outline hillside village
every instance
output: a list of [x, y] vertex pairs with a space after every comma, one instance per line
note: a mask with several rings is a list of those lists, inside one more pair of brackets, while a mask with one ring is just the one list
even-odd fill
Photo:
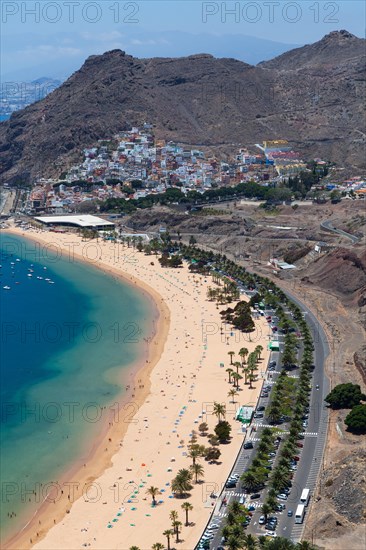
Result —
[[[265, 187], [273, 187], [282, 186], [300, 175], [310, 173], [309, 165], [301, 157], [300, 153], [293, 150], [286, 140], [266, 141], [255, 146], [256, 152], [251, 152], [246, 148], [240, 148], [235, 155], [225, 161], [198, 149], [191, 149], [180, 144], [155, 139], [150, 124], [145, 123], [143, 128], [134, 127], [127, 131], [121, 132], [109, 140], [99, 140], [95, 147], [84, 149], [82, 162], [62, 173], [58, 180], [40, 178], [29, 195], [27, 207], [28, 213], [48, 212], [54, 214], [95, 211], [99, 210], [99, 204], [109, 199], [140, 199], [149, 195], [160, 194], [171, 188], [179, 189], [185, 195], [192, 191], [201, 194], [210, 189], [231, 186], [247, 182], [254, 182]], [[360, 176], [346, 181], [337, 186], [338, 191], [364, 193], [366, 184]], [[312, 161], [312, 172], [318, 175], [318, 179], [327, 175], [329, 170], [327, 161], [316, 159]], [[335, 184], [327, 182], [325, 186], [318, 186], [319, 190], [324, 189], [330, 191], [335, 188]]]

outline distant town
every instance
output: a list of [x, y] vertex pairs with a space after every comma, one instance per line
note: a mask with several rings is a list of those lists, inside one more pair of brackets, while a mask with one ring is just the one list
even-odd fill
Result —
[[61, 85], [61, 81], [46, 77], [42, 77], [30, 82], [8, 81], [2, 82], [0, 88], [0, 121], [4, 121], [10, 118], [13, 113], [21, 110], [31, 104], [44, 98]]
[[[342, 180], [342, 172], [325, 160], [320, 159], [304, 160], [299, 152], [293, 150], [287, 140], [274, 140], [256, 144], [250, 149], [242, 147], [229, 160], [223, 160], [199, 149], [192, 149], [177, 143], [154, 138], [152, 124], [145, 123], [142, 128], [133, 127], [127, 131], [121, 132], [108, 140], [99, 140], [95, 146], [83, 150], [83, 161], [60, 174], [58, 179], [40, 178], [18, 205], [25, 214], [47, 213], [52, 214], [82, 213], [118, 211], [122, 213], [130, 212], [132, 208], [153, 206], [164, 194], [170, 203], [188, 201], [197, 203], [215, 198], [222, 200], [242, 195], [274, 203], [308, 198], [321, 202], [329, 198], [336, 202], [343, 196], [364, 197], [366, 192], [366, 181], [360, 176]], [[333, 174], [336, 182], [332, 182]]]

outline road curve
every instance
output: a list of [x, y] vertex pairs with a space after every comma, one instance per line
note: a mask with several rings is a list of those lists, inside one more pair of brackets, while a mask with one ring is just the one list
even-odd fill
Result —
[[330, 220], [327, 220], [320, 223], [320, 225], [321, 229], [332, 232], [339, 235], [349, 239], [351, 240], [353, 244], [357, 244], [360, 240], [361, 239], [357, 237], [340, 229], [335, 228]]

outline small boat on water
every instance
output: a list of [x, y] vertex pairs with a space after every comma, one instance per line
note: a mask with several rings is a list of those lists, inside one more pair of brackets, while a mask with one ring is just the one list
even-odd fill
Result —
[[4, 286], [3, 289], [8, 290], [12, 289], [11, 288], [10, 286]]
[[22, 261], [18, 258], [15, 260], [18, 262]]
[[26, 275], [29, 277], [32, 277], [32, 274], [30, 273]]

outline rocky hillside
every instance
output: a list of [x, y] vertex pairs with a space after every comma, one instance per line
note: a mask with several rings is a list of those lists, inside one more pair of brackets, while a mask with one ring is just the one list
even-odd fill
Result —
[[336, 293], [341, 296], [344, 302], [351, 306], [358, 307], [362, 307], [366, 302], [366, 252], [363, 246], [362, 247], [352, 250], [341, 248], [337, 248], [330, 251], [319, 259], [306, 267], [304, 276], [301, 281], [313, 284], [323, 289], [328, 289]]
[[148, 121], [154, 124], [156, 136], [194, 145], [222, 145], [253, 144], [264, 139], [287, 138], [307, 156], [320, 156], [355, 167], [365, 166], [364, 149], [365, 140], [363, 91], [365, 59], [365, 41], [343, 31], [328, 34], [318, 43], [293, 50], [269, 62], [254, 66], [232, 59], [220, 59], [204, 54], [181, 58], [136, 59], [119, 50], [113, 50], [102, 55], [89, 57], [79, 71], [75, 73], [59, 88], [44, 99], [13, 115], [10, 120], [0, 124], [1, 181], [11, 181], [17, 178], [32, 180], [39, 175], [59, 175], [63, 167], [79, 159], [81, 148], [92, 145], [98, 138], [109, 137], [119, 130]]

